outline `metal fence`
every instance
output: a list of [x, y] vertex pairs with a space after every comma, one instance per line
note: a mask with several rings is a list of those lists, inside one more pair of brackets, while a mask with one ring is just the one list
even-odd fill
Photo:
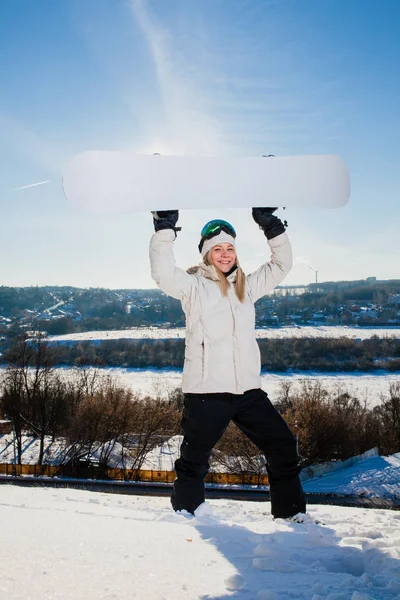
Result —
[[[93, 465], [78, 465], [76, 466], [66, 465], [55, 466], [51, 465], [40, 465], [13, 464], [5, 463], [0, 465], [0, 475], [13, 476], [19, 476], [26, 475], [40, 477], [61, 477], [66, 476], [81, 479], [105, 479], [121, 481], [132, 481], [150, 483], [172, 483], [176, 476], [174, 471], [147, 470], [123, 469], [115, 469]], [[204, 480], [208, 483], [227, 485], [268, 485], [268, 479], [267, 475], [247, 472], [239, 473], [218, 473], [210, 472]]]

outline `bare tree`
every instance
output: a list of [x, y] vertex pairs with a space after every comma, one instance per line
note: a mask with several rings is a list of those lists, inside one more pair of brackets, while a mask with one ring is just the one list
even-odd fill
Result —
[[382, 418], [375, 409], [371, 411], [368, 407], [366, 398], [363, 403], [340, 385], [328, 392], [319, 382], [303, 381], [299, 389], [291, 390], [283, 415], [291, 428], [298, 438], [300, 454], [305, 465], [335, 459], [345, 459], [365, 451], [379, 444], [379, 440], [382, 436], [380, 421]]
[[179, 432], [181, 415], [174, 405], [160, 398], [153, 398], [147, 397], [143, 399], [138, 399], [134, 401], [133, 420], [131, 424], [134, 440], [134, 447], [131, 453], [131, 469], [137, 471], [141, 469], [145, 459], [149, 452], [169, 438], [175, 435]]
[[103, 372], [99, 369], [91, 366], [84, 365], [81, 365], [74, 367], [73, 372], [75, 386], [83, 396], [92, 396], [102, 388], [116, 381], [108, 374]]
[[178, 387], [173, 390], [169, 391], [168, 396], [168, 402], [172, 404], [178, 411], [182, 412], [184, 405], [184, 395], [181, 388]]
[[379, 416], [381, 432], [381, 441], [380, 448], [383, 454], [392, 454], [400, 451], [400, 383], [397, 382], [390, 384], [388, 397], [383, 397], [381, 405], [375, 409], [375, 413]]
[[259, 476], [266, 474], [265, 463], [265, 458], [261, 452], [235, 424], [230, 423], [223, 436], [214, 449], [212, 453], [211, 462], [212, 467], [216, 470], [233, 474], [240, 474], [242, 475], [250, 473]]
[[[96, 380], [96, 384], [93, 388], [93, 379], [89, 380], [91, 392], [81, 396], [80, 401], [71, 420], [68, 436], [69, 444], [68, 458], [85, 454], [97, 453], [100, 466], [108, 466], [110, 456], [113, 452], [119, 438], [125, 435], [130, 428], [133, 415], [133, 396], [131, 391], [120, 387], [110, 378]], [[81, 394], [82, 390], [78, 382], [78, 389]]]
[[16, 454], [17, 463], [22, 464], [22, 437], [25, 421], [22, 415], [27, 413], [26, 402], [26, 396], [24, 392], [24, 380], [20, 371], [12, 367], [7, 367], [5, 375], [2, 382], [1, 398], [2, 412], [12, 421], [17, 451]]
[[39, 439], [39, 452], [38, 465], [43, 463], [45, 436], [50, 435], [54, 437], [61, 427], [60, 421], [66, 413], [67, 396], [65, 383], [61, 380], [54, 367], [56, 357], [54, 352], [41, 333], [32, 338], [25, 337], [14, 345], [8, 353], [7, 357], [10, 363], [3, 382], [2, 397], [3, 410], [9, 414], [13, 421], [17, 441], [18, 453], [18, 461], [21, 462], [22, 445], [21, 440], [23, 426], [28, 429]]
[[110, 466], [110, 456], [118, 450], [121, 469], [130, 468], [137, 472], [141, 468], [148, 453], [166, 439], [179, 431], [180, 414], [173, 401], [148, 397], [142, 398], [119, 385], [115, 379], [94, 369], [80, 368], [76, 371], [77, 377], [76, 386], [79, 397], [79, 401], [72, 417], [68, 434], [69, 448], [65, 458], [67, 460], [79, 456], [96, 454], [100, 466]]
[[277, 410], [282, 413], [291, 408], [292, 404], [292, 397], [293, 387], [292, 382], [286, 381], [288, 382], [282, 382], [279, 387], [276, 399], [274, 405]]

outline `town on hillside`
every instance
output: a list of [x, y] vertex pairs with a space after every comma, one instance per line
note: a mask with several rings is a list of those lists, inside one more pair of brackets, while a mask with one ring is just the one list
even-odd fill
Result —
[[[26, 331], [41, 331], [53, 336], [77, 332], [108, 329], [122, 329], [132, 327], [183, 327], [185, 320], [179, 301], [169, 297], [158, 290], [133, 289], [129, 290], [115, 290], [100, 288], [76, 288], [68, 286], [18, 287], [1, 286], [0, 291], [0, 338], [12, 338]], [[365, 280], [336, 282], [314, 283], [304, 286], [278, 286], [273, 293], [259, 300], [256, 305], [256, 327], [299, 325], [323, 325], [400, 326], [400, 280], [380, 280], [372, 277]]]

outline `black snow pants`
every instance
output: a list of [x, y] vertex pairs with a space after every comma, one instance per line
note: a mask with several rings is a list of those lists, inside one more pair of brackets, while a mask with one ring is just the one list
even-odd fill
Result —
[[274, 518], [287, 518], [306, 510], [305, 498], [298, 475], [300, 470], [296, 441], [285, 421], [273, 406], [265, 392], [260, 389], [252, 389], [241, 395], [226, 393], [198, 394], [185, 394], [182, 422], [184, 437], [181, 447], [180, 458], [175, 461], [176, 478], [171, 499], [172, 505], [175, 511], [184, 509], [192, 513], [204, 500], [204, 479], [209, 469], [209, 459], [212, 449], [222, 436], [231, 419], [265, 455], [270, 487], [271, 511]]

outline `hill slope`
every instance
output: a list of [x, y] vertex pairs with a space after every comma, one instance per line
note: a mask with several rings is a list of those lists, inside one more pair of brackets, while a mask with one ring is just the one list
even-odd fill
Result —
[[113, 495], [66, 489], [31, 488], [2, 485], [0, 559], [2, 567], [0, 597], [16, 600], [82, 599], [155, 600], [226, 600], [233, 597], [243, 600], [319, 599], [342, 600], [392, 600], [400, 596], [400, 538], [398, 533], [400, 513], [396, 512], [336, 507], [310, 507], [311, 515], [325, 521], [327, 525], [307, 524], [290, 524], [281, 520], [273, 521], [269, 513], [269, 504], [231, 501], [214, 501], [200, 508], [195, 519], [172, 513], [167, 499]]

